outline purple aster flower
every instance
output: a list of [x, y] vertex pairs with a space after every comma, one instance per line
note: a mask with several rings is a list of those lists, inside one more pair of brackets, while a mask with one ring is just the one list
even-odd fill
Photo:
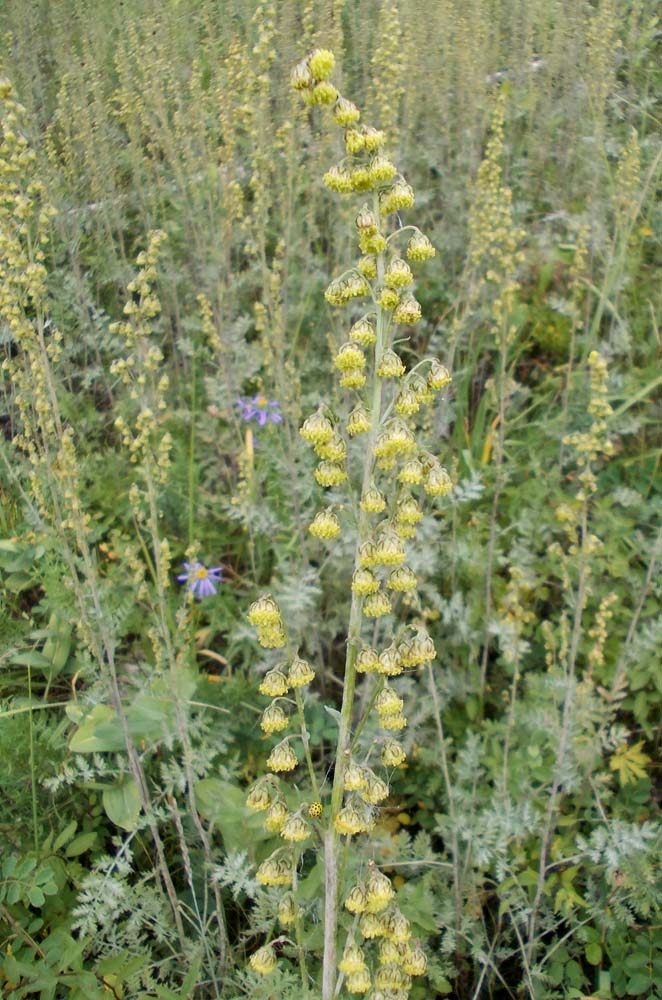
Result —
[[240, 408], [241, 417], [244, 422], [249, 422], [255, 419], [259, 426], [264, 426], [268, 423], [279, 424], [283, 418], [280, 412], [280, 403], [275, 400], [269, 400], [264, 394], [258, 394], [252, 399], [240, 398], [236, 401], [236, 405]]
[[200, 562], [190, 563], [184, 562], [183, 567], [185, 572], [176, 576], [179, 582], [186, 583], [190, 592], [199, 600], [217, 593], [217, 584], [223, 580], [221, 573], [223, 567], [206, 568]]

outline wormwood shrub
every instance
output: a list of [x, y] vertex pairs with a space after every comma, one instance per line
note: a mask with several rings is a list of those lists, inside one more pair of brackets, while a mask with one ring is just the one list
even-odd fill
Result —
[[[265, 663], [259, 692], [270, 700], [259, 724], [267, 735], [278, 734], [267, 760], [270, 773], [257, 780], [246, 801], [250, 809], [265, 813], [265, 826], [281, 843], [259, 866], [256, 878], [265, 888], [281, 887], [261, 901], [261, 915], [270, 907], [283, 930], [252, 954], [249, 966], [258, 975], [287, 975], [291, 962], [298, 966], [303, 995], [318, 995], [327, 1000], [338, 994], [398, 998], [420, 994], [413, 982], [427, 971], [427, 958], [415, 937], [423, 929], [412, 896], [398, 898], [391, 880], [380, 869], [378, 815], [408, 755], [401, 739], [406, 727], [407, 673], [432, 662], [437, 654], [421, 615], [416, 575], [407, 564], [407, 547], [413, 544], [425, 499], [442, 502], [452, 490], [452, 479], [438, 456], [426, 447], [425, 421], [436, 396], [451, 383], [451, 375], [438, 359], [427, 358], [407, 366], [409, 330], [422, 316], [413, 291], [412, 267], [436, 255], [430, 240], [413, 224], [404, 224], [399, 216], [414, 207], [414, 191], [384, 151], [385, 133], [361, 122], [360, 110], [329, 81], [335, 61], [331, 51], [318, 49], [293, 69], [292, 84], [310, 107], [330, 107], [334, 123], [343, 130], [345, 157], [323, 175], [327, 188], [343, 195], [367, 195], [355, 218], [359, 260], [330, 282], [324, 297], [333, 307], [349, 306], [348, 335], [332, 360], [347, 400], [340, 411], [325, 402], [302, 423], [301, 434], [318, 457], [314, 478], [328, 492], [308, 531], [324, 547], [352, 538], [345, 668], [340, 709], [328, 706], [338, 725], [328, 751], [319, 755], [309, 739], [306, 691], [317, 673], [300, 652], [305, 636], [290, 634], [276, 601], [268, 594], [253, 602], [247, 615], [264, 650], [276, 650]], [[306, 777], [291, 787], [283, 778], [303, 764]]]

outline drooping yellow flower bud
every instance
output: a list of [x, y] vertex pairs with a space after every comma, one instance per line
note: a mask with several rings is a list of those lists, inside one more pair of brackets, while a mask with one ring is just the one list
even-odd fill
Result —
[[409, 260], [416, 262], [424, 261], [433, 258], [436, 253], [435, 248], [427, 237], [421, 233], [416, 233], [409, 241], [406, 253]]
[[276, 603], [270, 595], [265, 595], [254, 602], [250, 605], [247, 616], [250, 623], [254, 626], [259, 628], [266, 627], [275, 627], [281, 625], [281, 617], [279, 609]]
[[264, 711], [260, 723], [260, 727], [266, 734], [270, 734], [281, 731], [287, 727], [289, 723], [288, 715], [283, 711], [282, 707], [273, 701]]
[[280, 800], [276, 800], [269, 809], [265, 817], [265, 829], [271, 833], [280, 833], [289, 814], [285, 804]]
[[419, 410], [420, 406], [419, 400], [415, 392], [410, 388], [406, 386], [400, 390], [394, 405], [395, 412], [401, 416], [412, 416]]
[[246, 799], [246, 806], [253, 811], [258, 812], [269, 809], [273, 803], [274, 797], [277, 793], [277, 779], [270, 775], [266, 775], [259, 779], [249, 793]]
[[412, 525], [418, 524], [423, 519], [423, 515], [416, 502], [413, 497], [409, 496], [401, 500], [398, 504], [396, 512], [396, 522], [403, 524]]
[[346, 470], [343, 466], [332, 462], [322, 461], [314, 471], [314, 475], [318, 484], [326, 488], [338, 485], [348, 479]]
[[389, 349], [383, 354], [377, 369], [377, 375], [382, 378], [398, 378], [405, 374], [405, 368], [399, 356], [393, 351]]
[[381, 762], [386, 767], [400, 767], [406, 760], [406, 754], [403, 747], [395, 740], [387, 740], [382, 747], [381, 756]]
[[397, 181], [394, 185], [380, 196], [380, 209], [384, 214], [388, 214], [412, 207], [415, 201], [414, 192], [411, 186], [403, 181]]
[[393, 289], [386, 286], [376, 289], [376, 298], [379, 305], [386, 310], [393, 310], [400, 304], [400, 298], [397, 292]]
[[348, 418], [347, 427], [347, 433], [352, 437], [369, 431], [371, 427], [371, 422], [367, 412], [363, 406], [359, 405], [353, 409]]
[[337, 88], [328, 82], [324, 81], [315, 85], [313, 89], [303, 92], [306, 103], [312, 106], [323, 106], [333, 104], [339, 96]]
[[405, 559], [405, 551], [401, 541], [390, 529], [382, 532], [376, 547], [375, 557], [378, 565], [385, 566], [395, 566], [401, 564]]
[[352, 973], [346, 977], [345, 984], [346, 991], [351, 994], [356, 995], [367, 993], [371, 987], [371, 979], [369, 973], [367, 969]]
[[348, 974], [359, 972], [367, 968], [363, 952], [359, 946], [354, 944], [347, 944], [343, 952], [343, 955], [338, 965], [339, 971]]
[[359, 568], [354, 571], [351, 586], [352, 592], [360, 596], [365, 596], [376, 593], [379, 589], [380, 585], [378, 580], [371, 571], [365, 568]]
[[262, 975], [266, 975], [273, 971], [276, 964], [276, 956], [273, 948], [270, 944], [259, 949], [249, 958], [249, 964], [254, 971]]
[[430, 388], [436, 391], [444, 388], [452, 382], [451, 374], [445, 366], [435, 359], [433, 361], [429, 372], [427, 381]]
[[275, 772], [287, 772], [292, 770], [299, 764], [296, 755], [290, 746], [286, 739], [277, 744], [274, 748], [267, 759], [267, 765], [269, 769]]
[[291, 84], [294, 90], [306, 90], [312, 87], [314, 81], [307, 60], [303, 60], [294, 67], [291, 74]]
[[424, 474], [422, 463], [416, 458], [409, 460], [403, 465], [398, 474], [398, 481], [404, 485], [419, 485], [423, 482]]
[[413, 295], [409, 293], [404, 293], [393, 314], [393, 322], [402, 325], [412, 325], [418, 322], [421, 318], [421, 309], [420, 305]]
[[306, 419], [300, 430], [300, 434], [305, 440], [314, 445], [318, 445], [326, 443], [331, 440], [334, 434], [334, 429], [332, 424], [329, 419], [318, 410]]
[[440, 466], [434, 465], [428, 472], [423, 485], [425, 492], [431, 496], [446, 496], [452, 492], [453, 484], [448, 472]]
[[386, 921], [383, 914], [378, 914], [370, 912], [364, 912], [359, 923], [359, 929], [363, 937], [369, 940], [385, 936], [387, 929]]
[[396, 167], [388, 158], [382, 155], [377, 155], [372, 161], [369, 168], [370, 175], [374, 184], [384, 183], [392, 180], [396, 173]]
[[386, 587], [392, 590], [402, 592], [410, 591], [415, 589], [417, 585], [417, 577], [409, 567], [402, 566], [393, 571], [388, 578], [386, 582]]
[[365, 617], [370, 618], [380, 617], [391, 613], [391, 603], [388, 597], [382, 590], [372, 595], [369, 595], [366, 599], [363, 606], [363, 613]]
[[334, 366], [341, 372], [345, 372], [364, 369], [366, 365], [366, 358], [363, 352], [355, 342], [349, 341], [341, 346], [334, 359]]
[[301, 816], [290, 815], [286, 820], [281, 830], [281, 837], [286, 841], [295, 843], [302, 842], [308, 838], [312, 832], [310, 827]]
[[315, 677], [314, 671], [308, 662], [296, 655], [289, 668], [287, 677], [290, 687], [295, 689], [310, 684]]
[[354, 886], [350, 891], [344, 902], [345, 908], [350, 912], [355, 914], [364, 912], [367, 904], [365, 889], [361, 886]]
[[403, 672], [403, 666], [400, 655], [399, 649], [393, 643], [379, 654], [379, 663], [377, 668], [377, 672], [385, 676], [397, 676]]
[[354, 124], [360, 120], [360, 111], [353, 102], [342, 97], [339, 97], [333, 112], [335, 122], [342, 127], [345, 127]]
[[367, 831], [369, 827], [365, 817], [354, 805], [350, 803], [339, 810], [334, 821], [334, 825], [336, 832], [342, 835], [355, 835]]
[[343, 194], [353, 192], [352, 180], [349, 171], [342, 167], [334, 165], [323, 175], [323, 182], [328, 189], [335, 192]]
[[382, 492], [373, 485], [369, 487], [360, 500], [360, 509], [366, 513], [382, 513], [386, 508], [386, 500]]
[[278, 920], [283, 927], [288, 927], [294, 924], [297, 916], [297, 910], [294, 898], [291, 893], [286, 893], [281, 899], [278, 906]]
[[364, 645], [357, 655], [355, 667], [357, 672], [362, 673], [374, 672], [378, 670], [379, 664], [379, 657], [376, 651], [371, 647]]
[[349, 332], [350, 340], [355, 342], [363, 346], [370, 346], [376, 342], [376, 335], [374, 325], [365, 317], [353, 324]]
[[421, 948], [418, 946], [409, 951], [401, 966], [403, 971], [409, 975], [414, 976], [421, 976], [426, 974], [428, 965], [426, 956]]
[[380, 913], [387, 907], [394, 895], [394, 891], [390, 879], [385, 875], [373, 864], [370, 864], [370, 872], [366, 883], [367, 913]]
[[310, 71], [315, 79], [319, 81], [325, 80], [329, 77], [335, 66], [335, 56], [331, 50], [317, 48], [309, 55], [307, 61]]
[[329, 441], [315, 445], [315, 452], [321, 458], [328, 461], [337, 462], [343, 462], [346, 457], [346, 446], [344, 441], [338, 433], [334, 431], [334, 434]]
[[386, 270], [384, 281], [389, 288], [396, 289], [405, 288], [413, 282], [413, 275], [409, 266], [406, 261], [401, 258], [397, 257], [391, 260]]
[[279, 669], [275, 668], [266, 673], [258, 689], [261, 694], [270, 697], [279, 697], [285, 695], [289, 689], [286, 677]]
[[389, 731], [398, 731], [404, 729], [407, 725], [407, 718], [402, 714], [394, 714], [392, 715], [388, 715], [380, 716], [379, 722], [381, 727]]
[[362, 791], [366, 786], [366, 768], [352, 760], [348, 765], [344, 777], [344, 787], [346, 791]]
[[361, 798], [367, 803], [371, 805], [377, 805], [388, 797], [389, 793], [389, 787], [385, 782], [371, 771], [369, 771], [365, 789], [360, 792]]
[[379, 694], [375, 703], [375, 707], [380, 718], [384, 716], [399, 714], [402, 710], [404, 706], [404, 701], [390, 685], [386, 683]]
[[331, 540], [337, 538], [341, 532], [341, 528], [340, 523], [335, 513], [329, 510], [324, 510], [317, 513], [308, 530], [313, 537], [323, 540]]

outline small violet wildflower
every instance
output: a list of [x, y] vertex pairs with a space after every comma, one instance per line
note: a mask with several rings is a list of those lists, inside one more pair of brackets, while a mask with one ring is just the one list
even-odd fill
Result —
[[240, 410], [241, 417], [244, 422], [249, 422], [255, 419], [259, 426], [264, 426], [268, 423], [279, 424], [283, 418], [280, 412], [280, 403], [275, 400], [269, 400], [264, 394], [257, 394], [253, 399], [239, 398], [236, 403]]
[[199, 600], [217, 593], [217, 584], [222, 581], [221, 571], [223, 567], [206, 568], [200, 562], [190, 563], [184, 562], [183, 567], [185, 572], [177, 576], [177, 580], [182, 583], [186, 583], [191, 594]]

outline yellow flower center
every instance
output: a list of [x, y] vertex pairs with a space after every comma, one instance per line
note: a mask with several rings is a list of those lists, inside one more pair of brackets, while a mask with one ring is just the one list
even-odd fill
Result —
[[269, 402], [267, 397], [263, 395], [259, 395], [255, 401], [255, 405], [261, 408], [266, 408]]
[[205, 567], [201, 567], [197, 569], [195, 574], [196, 578], [201, 580], [206, 578], [208, 575], [208, 571]]

